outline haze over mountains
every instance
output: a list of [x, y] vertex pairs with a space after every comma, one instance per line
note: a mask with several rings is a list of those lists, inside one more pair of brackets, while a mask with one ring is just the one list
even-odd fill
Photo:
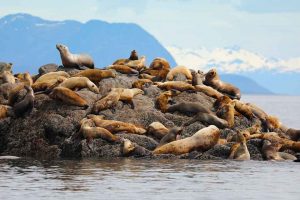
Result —
[[[176, 62], [184, 65], [190, 68], [201, 69], [205, 71], [213, 67], [217, 67], [223, 79], [239, 87], [243, 93], [268, 94], [272, 93], [291, 94], [300, 94], [299, 88], [300, 84], [300, 73], [294, 73], [294, 71], [300, 72], [300, 68], [293, 68], [294, 64], [298, 60], [293, 60], [285, 61], [273, 59], [267, 59], [242, 49], [236, 48], [222, 48], [211, 51], [204, 49], [194, 50], [192, 51], [175, 47], [171, 47], [165, 48], [150, 34], [138, 25], [130, 23], [109, 23], [98, 20], [91, 20], [85, 23], [81, 23], [73, 20], [57, 21], [52, 21], [46, 20], [27, 14], [14, 14], [8, 15], [0, 19], [0, 43], [1, 47], [0, 54], [0, 61], [10, 62], [14, 63], [14, 72], [21, 72], [28, 71], [32, 73], [37, 73], [38, 67], [44, 64], [51, 63], [61, 64], [59, 53], [55, 47], [56, 43], [62, 43], [67, 45], [73, 53], [85, 52], [91, 55], [96, 63], [96, 67], [101, 68], [111, 64], [115, 60], [119, 58], [127, 58], [132, 49], [136, 49], [140, 55], [146, 55], [148, 65], [155, 57], [164, 57], [170, 62], [171, 66], [177, 66]], [[278, 62], [283, 67], [279, 68], [277, 66]]]

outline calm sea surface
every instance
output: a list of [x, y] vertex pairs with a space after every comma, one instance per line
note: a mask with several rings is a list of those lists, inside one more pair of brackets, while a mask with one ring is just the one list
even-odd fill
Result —
[[[254, 161], [246, 161], [242, 162], [225, 160], [221, 161], [175, 160], [140, 160], [134, 159], [98, 160], [65, 160], [46, 162], [27, 159], [17, 160], [0, 160], [0, 199], [80, 199], [84, 200], [99, 199], [205, 199], [300, 199], [300, 163], [290, 162]], [[299, 129], [300, 113], [300, 97], [272, 96], [246, 96], [242, 99], [247, 102], [252, 102], [263, 108], [266, 112], [278, 116], [286, 125]]]

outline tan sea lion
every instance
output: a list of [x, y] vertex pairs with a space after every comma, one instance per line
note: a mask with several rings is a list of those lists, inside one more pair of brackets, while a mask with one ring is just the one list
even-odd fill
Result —
[[61, 101], [67, 104], [71, 105], [78, 106], [86, 108], [88, 108], [88, 104], [87, 101], [75, 92], [67, 88], [63, 87], [55, 87], [49, 95], [52, 99], [56, 99]]
[[155, 78], [156, 77], [148, 74], [140, 74], [139, 77], [141, 79], [147, 79], [151, 80]]
[[230, 159], [241, 160], [250, 160], [250, 154], [247, 147], [246, 142], [246, 140], [244, 136], [239, 132], [238, 135], [239, 140], [238, 143], [234, 144], [231, 148], [230, 150], [230, 154], [228, 158]]
[[99, 90], [97, 86], [91, 81], [88, 78], [84, 77], [72, 77], [68, 79], [63, 81], [59, 86], [68, 88], [72, 90], [77, 89], [87, 88], [91, 91], [97, 94], [99, 93]]
[[219, 108], [216, 113], [217, 116], [227, 121], [229, 129], [230, 127], [231, 129], [234, 125], [234, 117], [235, 111], [234, 107], [235, 103], [233, 102], [230, 103], [225, 105]]
[[109, 69], [113, 69], [123, 74], [138, 74], [140, 73], [136, 70], [126, 65], [111, 65], [107, 67]]
[[15, 77], [13, 75], [10, 71], [3, 71], [0, 75], [0, 84], [9, 83], [15, 84], [13, 83], [17, 82], [15, 81]]
[[21, 101], [14, 104], [13, 106], [13, 110], [16, 116], [19, 117], [24, 115], [25, 113], [30, 112], [31, 112], [34, 106], [34, 98], [35, 98], [33, 90], [30, 86], [25, 85], [24, 88], [25, 88], [27, 92], [25, 96]]
[[0, 120], [8, 117], [12, 116], [12, 107], [5, 105], [0, 105]]
[[120, 147], [120, 151], [122, 156], [129, 156], [142, 157], [152, 155], [152, 152], [137, 144], [130, 141], [131, 140], [126, 139], [122, 139], [121, 145]]
[[189, 126], [189, 125], [194, 123], [198, 121], [200, 121], [202, 123], [210, 125], [214, 125], [221, 129], [229, 127], [228, 126], [228, 122], [225, 120], [218, 117], [214, 114], [213, 113], [209, 113], [199, 112], [191, 119], [184, 123], [183, 122], [183, 126]]
[[71, 67], [82, 69], [82, 67], [85, 67], [93, 69], [94, 67], [94, 63], [92, 57], [86, 54], [73, 54], [69, 51], [68, 47], [62, 44], [57, 44], [56, 47], [60, 54], [63, 66], [73, 68]]
[[149, 135], [151, 135], [158, 139], [159, 139], [163, 138], [167, 133], [168, 135], [169, 129], [165, 127], [162, 123], [158, 122], [154, 122], [152, 123], [148, 126], [147, 133]]
[[171, 128], [167, 134], [162, 138], [156, 148], [159, 148], [161, 146], [174, 141], [177, 139], [179, 134], [182, 134], [180, 133], [184, 130], [183, 129], [178, 127], [174, 127], [172, 128]]
[[124, 58], [119, 59], [115, 61], [114, 61], [112, 65], [125, 65], [128, 61], [133, 60], [137, 60], [139, 59], [138, 56], [137, 52], [134, 50], [132, 50], [129, 58], [128, 59]]
[[32, 86], [33, 84], [33, 80], [31, 76], [28, 72], [24, 73], [20, 73], [14, 76], [18, 79], [18, 81], [23, 83], [29, 86]]
[[91, 114], [87, 116], [88, 118], [93, 120], [93, 121], [97, 127], [101, 127], [106, 129], [113, 133], [128, 132], [128, 133], [139, 134], [145, 134], [146, 132], [147, 131], [143, 128], [130, 123], [120, 122], [122, 121], [111, 120], [107, 120], [103, 119], [103, 117]]
[[188, 83], [181, 81], [168, 81], [166, 82], [156, 82], [156, 83], [158, 87], [158, 88], [168, 90], [173, 90], [171, 89], [177, 90], [182, 92], [185, 91], [195, 91], [195, 87]]
[[140, 89], [136, 88], [129, 89], [125, 88], [112, 88], [111, 91], [122, 91], [120, 97], [119, 101], [120, 100], [124, 102], [129, 103], [131, 106], [133, 110], [134, 108], [133, 98], [137, 95], [140, 94], [144, 94], [144, 91]]
[[110, 70], [91, 69], [90, 69], [85, 69], [87, 70], [82, 70], [82, 71], [72, 76], [75, 77], [85, 77], [89, 78], [92, 82], [97, 83], [101, 81], [102, 79], [107, 78], [115, 78], [116, 76], [114, 72]]
[[204, 84], [212, 87], [220, 92], [225, 94], [229, 96], [230, 98], [239, 100], [241, 97], [241, 93], [239, 89], [231, 84], [221, 81], [218, 74], [217, 73], [216, 69], [210, 69], [205, 76], [205, 79]]
[[115, 142], [119, 140], [119, 137], [118, 137], [114, 135], [109, 131], [103, 128], [99, 127], [94, 127], [93, 121], [90, 119], [85, 118], [81, 120], [80, 125], [81, 123], [80, 132], [85, 139], [86, 137], [88, 144], [92, 139], [99, 138], [100, 138], [110, 142]]
[[12, 69], [13, 63], [0, 62], [0, 74], [5, 71], [11, 72], [12, 74]]
[[166, 144], [160, 147], [155, 149], [153, 152], [155, 154], [173, 154], [178, 155], [188, 153], [195, 150], [202, 151], [203, 151], [207, 150], [211, 148], [216, 144], [217, 144], [220, 136], [220, 132], [218, 128], [212, 125], [210, 126], [202, 129], [198, 131], [193, 135], [189, 137], [179, 140], [174, 141]]
[[156, 98], [156, 102], [157, 108], [161, 110], [161, 112], [165, 113], [166, 112], [168, 108], [168, 104], [171, 97], [178, 95], [180, 92], [172, 90], [167, 90], [169, 91], [166, 91], [162, 93]]
[[129, 60], [129, 61], [125, 63], [125, 65], [135, 69], [139, 71], [143, 69], [145, 66], [146, 58], [145, 56], [141, 56], [138, 60]]
[[177, 75], [177, 74], [181, 74], [185, 75], [186, 78], [190, 80], [192, 80], [193, 77], [192, 76], [191, 72], [187, 67], [183, 66], [177, 66], [173, 68], [172, 68], [167, 75], [166, 80], [171, 81], [175, 78], [173, 77]]
[[25, 88], [25, 84], [23, 83], [19, 83], [21, 84], [14, 84], [15, 86], [9, 91], [8, 100], [8, 105], [13, 106], [17, 101], [18, 100], [20, 91], [24, 89]]
[[148, 79], [139, 79], [133, 83], [132, 86], [134, 88], [138, 88], [143, 90], [146, 85], [146, 87], [152, 84], [154, 83], [150, 80]]
[[170, 65], [166, 59], [162, 58], [155, 58], [150, 65], [148, 69], [142, 70], [141, 73], [150, 74], [148, 75], [155, 76], [152, 79], [152, 81], [162, 81], [166, 79], [166, 77], [170, 70]]
[[225, 96], [224, 95], [213, 88], [209, 86], [207, 86], [203, 84], [202, 85], [198, 85], [194, 86], [196, 91], [199, 92], [201, 92], [205, 94], [210, 97], [217, 99], [223, 97], [221, 96]]
[[97, 114], [101, 111], [107, 109], [112, 108], [117, 104], [120, 99], [121, 94], [123, 91], [123, 89], [121, 88], [110, 92], [104, 97], [97, 101], [94, 105], [92, 111], [92, 113]]
[[250, 106], [249, 106], [246, 104], [238, 100], [233, 100], [234, 104], [235, 102], [235, 107], [234, 105], [235, 110], [242, 114], [244, 116], [249, 119], [253, 119], [254, 115], [251, 110]]
[[182, 102], [180, 103], [179, 103], [172, 105], [168, 107], [167, 112], [173, 113], [177, 111], [178, 112], [191, 116], [192, 115], [194, 115], [200, 112], [203, 113], [211, 113], [211, 112], [208, 108], [203, 106], [201, 103], [193, 102]]
[[62, 76], [56, 79], [50, 80], [46, 82], [44, 82], [34, 83], [32, 86], [33, 89], [36, 94], [41, 93], [48, 94], [56, 87], [60, 85], [63, 81], [67, 80], [68, 79]]
[[34, 83], [37, 84], [35, 83], [45, 82], [49, 82], [50, 80], [55, 82], [57, 79], [63, 77], [68, 78], [71, 76], [66, 72], [62, 71], [59, 71], [55, 72], [50, 72], [39, 77]]

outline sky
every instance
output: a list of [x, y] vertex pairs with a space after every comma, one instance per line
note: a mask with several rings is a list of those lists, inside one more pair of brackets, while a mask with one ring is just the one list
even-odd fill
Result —
[[199, 49], [203, 48], [210, 49], [229, 47], [239, 47], [259, 54], [269, 58], [284, 59], [292, 59], [300, 56], [300, 0], [189, 0], [82, 0], [53, 0], [49, 1], [33, 0], [0, 0], [0, 17], [10, 14], [22, 12], [27, 13], [51, 20], [57, 20], [74, 19], [83, 22], [93, 19], [97, 19], [112, 22], [120, 22], [137, 23], [157, 38], [161, 43], [167, 47], [177, 47], [189, 49]]

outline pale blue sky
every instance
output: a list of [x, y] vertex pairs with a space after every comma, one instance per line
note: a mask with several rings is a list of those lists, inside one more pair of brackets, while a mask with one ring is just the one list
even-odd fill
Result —
[[239, 46], [243, 48], [263, 55], [268, 57], [285, 58], [300, 57], [300, 0], [184, 0], [77, 0], [53, 0], [49, 1], [33, 0], [0, 0], [0, 16], [14, 13], [23, 12], [53, 20], [74, 19], [84, 22], [91, 19], [99, 19], [111, 22], [133, 22], [138, 24], [155, 36], [162, 43], [167, 46], [172, 46], [174, 45], [185, 48], [194, 48], [205, 47], [211, 49], [221, 47]]

